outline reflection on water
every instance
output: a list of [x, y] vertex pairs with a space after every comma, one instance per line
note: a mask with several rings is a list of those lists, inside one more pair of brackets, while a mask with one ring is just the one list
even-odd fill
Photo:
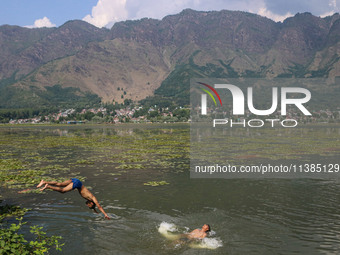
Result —
[[[90, 187], [107, 213], [113, 218], [109, 221], [105, 220], [102, 214], [96, 214], [89, 210], [77, 192], [62, 194], [50, 191], [44, 194], [21, 194], [8, 190], [2, 190], [1, 196], [10, 202], [14, 202], [31, 209], [24, 218], [30, 223], [24, 226], [27, 230], [30, 225], [41, 225], [49, 234], [63, 235], [65, 244], [62, 254], [153, 254], [321, 254], [338, 254], [340, 249], [340, 182], [336, 180], [286, 179], [189, 179], [188, 164], [164, 164], [165, 161], [188, 161], [188, 157], [183, 151], [183, 140], [188, 146], [189, 132], [187, 125], [171, 126], [147, 126], [125, 125], [118, 127], [89, 126], [57, 128], [52, 127], [40, 128], [4, 129], [0, 130], [1, 147], [6, 143], [2, 136], [12, 137], [13, 141], [21, 136], [31, 140], [43, 138], [48, 140], [53, 136], [59, 137], [66, 144], [70, 143], [69, 138], [76, 137], [72, 142], [72, 147], [60, 147], [55, 140], [49, 140], [46, 157], [50, 158], [52, 154], [63, 156], [63, 149], [69, 151], [68, 157], [58, 159], [70, 169], [68, 175], [76, 171], [86, 178], [83, 185]], [[159, 228], [163, 221], [175, 225], [180, 234], [209, 223], [214, 233], [213, 239], [219, 241], [222, 246], [215, 249], [204, 249], [187, 245], [176, 246], [159, 232]], [[142, 185], [146, 182], [166, 180], [170, 185], [153, 187]], [[93, 164], [71, 164], [86, 156]], [[140, 164], [141, 167], [120, 169], [121, 164]], [[98, 143], [92, 150], [83, 139]], [[125, 158], [124, 163], [116, 163], [127, 154], [134, 157]], [[145, 147], [156, 146], [157, 141], [159, 152]], [[338, 133], [339, 129], [334, 129], [331, 134]], [[132, 162], [137, 156], [140, 161]], [[149, 162], [157, 162], [157, 167]], [[302, 138], [305, 131], [300, 130]], [[327, 137], [327, 129], [323, 136]], [[254, 133], [248, 135], [256, 137]], [[177, 139], [182, 140], [176, 144]]]

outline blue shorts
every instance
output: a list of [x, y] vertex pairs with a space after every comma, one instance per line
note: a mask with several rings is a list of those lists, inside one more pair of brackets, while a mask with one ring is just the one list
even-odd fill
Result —
[[76, 188], [79, 190], [80, 190], [82, 186], [82, 182], [78, 179], [74, 178], [71, 178], [71, 179], [73, 183], [72, 191], [73, 190]]

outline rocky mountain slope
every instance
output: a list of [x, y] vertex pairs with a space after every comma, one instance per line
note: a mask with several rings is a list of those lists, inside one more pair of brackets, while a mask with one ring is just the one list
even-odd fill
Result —
[[161, 20], [146, 19], [116, 23], [111, 29], [99, 29], [82, 21], [70, 21], [58, 28], [31, 29], [11, 26], [0, 26], [0, 107], [25, 107], [42, 104], [49, 105], [44, 94], [49, 92], [51, 87], [59, 86], [61, 90], [71, 88], [70, 93], [80, 97], [90, 94], [98, 95], [104, 102], [121, 102], [125, 99], [140, 100], [154, 94], [172, 98], [180, 104], [189, 103], [188, 88], [190, 77], [335, 77], [340, 75], [340, 23], [339, 14], [324, 18], [315, 17], [309, 13], [298, 14], [279, 23], [257, 15], [238, 11], [200, 12], [187, 9], [176, 15], [167, 16]]

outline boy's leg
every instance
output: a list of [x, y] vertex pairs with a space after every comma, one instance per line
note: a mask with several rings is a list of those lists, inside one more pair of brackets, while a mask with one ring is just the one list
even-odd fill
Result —
[[65, 187], [71, 183], [72, 183], [72, 180], [70, 179], [68, 180], [67, 180], [61, 183], [55, 182], [50, 182], [42, 180], [41, 181], [37, 186], [38, 188], [46, 184], [53, 185], [59, 187]]
[[[61, 183], [59, 183], [57, 182], [53, 184], [51, 183], [52, 186], [53, 185], [59, 187], [65, 187], [69, 185], [71, 182], [72, 184], [72, 180], [70, 179], [65, 181]], [[50, 184], [50, 183], [46, 182], [48, 184]]]
[[72, 182], [70, 183], [65, 187], [58, 187], [50, 186], [47, 182], [45, 185], [42, 189], [39, 189], [42, 191], [46, 189], [51, 189], [55, 191], [57, 191], [61, 193], [64, 193], [72, 190], [73, 186], [73, 183]]

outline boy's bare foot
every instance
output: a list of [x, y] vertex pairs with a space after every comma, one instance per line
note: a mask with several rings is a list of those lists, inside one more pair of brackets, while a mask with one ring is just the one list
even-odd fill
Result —
[[41, 181], [37, 186], [37, 188], [41, 187], [44, 183], [44, 182], [43, 178]]
[[48, 184], [45, 184], [45, 186], [39, 190], [41, 191], [45, 190], [47, 188]]

